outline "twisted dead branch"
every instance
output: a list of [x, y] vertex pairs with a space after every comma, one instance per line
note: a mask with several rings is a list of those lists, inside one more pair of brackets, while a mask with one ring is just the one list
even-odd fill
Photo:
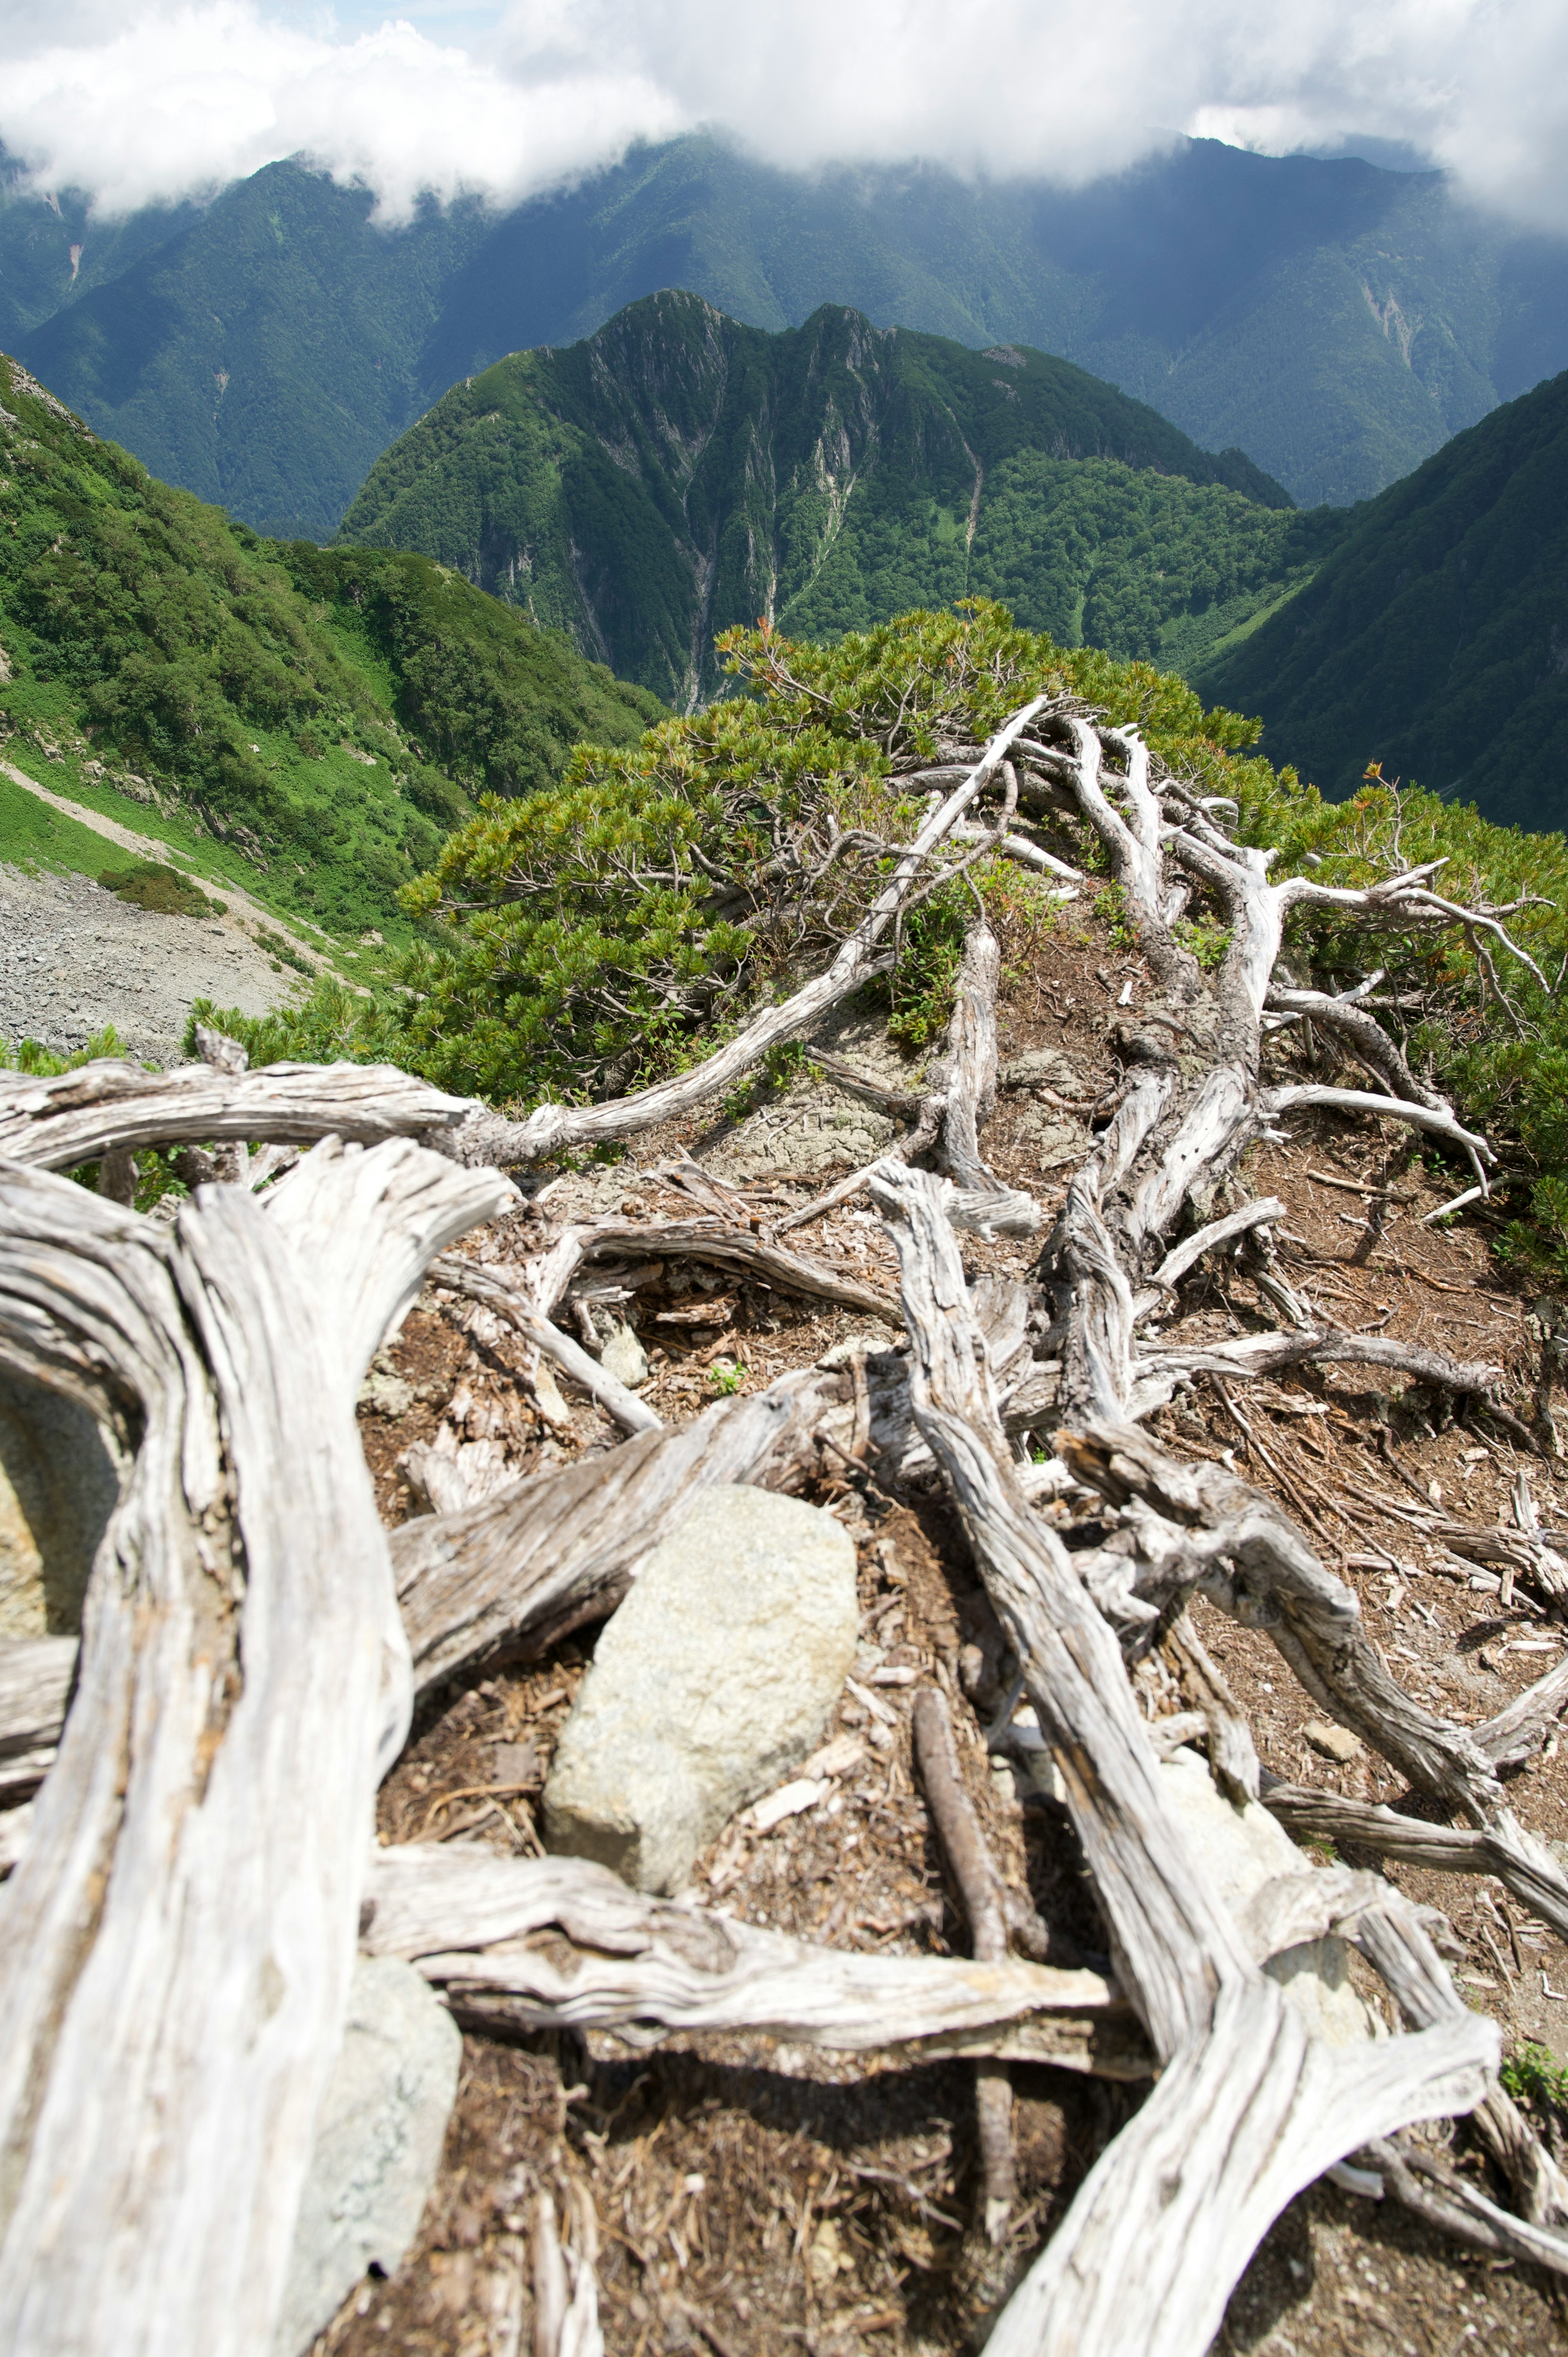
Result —
[[[1216, 1775], [1240, 1798], [1261, 1781], [1241, 1716], [1184, 1615], [1195, 1589], [1269, 1637], [1317, 1702], [1466, 1823], [1454, 1828], [1279, 1784], [1262, 1796], [1281, 1823], [1450, 1871], [1496, 1874], [1545, 1921], [1568, 1932], [1568, 1878], [1506, 1809], [1498, 1770], [1539, 1746], [1568, 1694], [1567, 1663], [1483, 1728], [1461, 1728], [1407, 1696], [1364, 1630], [1355, 1598], [1282, 1509], [1222, 1466], [1182, 1463], [1140, 1426], [1187, 1383], [1329, 1361], [1402, 1370], [1448, 1392], [1494, 1398], [1498, 1369], [1316, 1325], [1265, 1256], [1277, 1202], [1219, 1204], [1248, 1145], [1284, 1114], [1318, 1108], [1402, 1122], [1464, 1153], [1485, 1190], [1493, 1151], [1408, 1065], [1360, 992], [1300, 990], [1279, 961], [1291, 910], [1332, 907], [1372, 931], [1455, 925], [1481, 957], [1518, 952], [1498, 909], [1459, 908], [1416, 868], [1356, 893], [1284, 878], [1154, 761], [1140, 737], [1041, 695], [940, 778], [947, 791], [829, 968], [690, 1073], [629, 1098], [507, 1120], [384, 1070], [244, 1069], [235, 1054], [166, 1077], [112, 1063], [0, 1092], [0, 1362], [88, 1404], [131, 1469], [94, 1568], [82, 1638], [0, 1656], [0, 1794], [38, 1791], [5, 1900], [8, 2045], [0, 2063], [0, 2341], [35, 2352], [256, 2354], [268, 2348], [317, 2102], [335, 2056], [361, 1900], [373, 1951], [409, 1956], [472, 2024], [604, 2028], [628, 2040], [739, 2026], [895, 2060], [1036, 2056], [1155, 2087], [1097, 2164], [992, 2336], [998, 2357], [1101, 2348], [1197, 2357], [1261, 2234], [1295, 2190], [1355, 2154], [1404, 2197], [1423, 2167], [1402, 2128], [1468, 2110], [1526, 2211], [1502, 2226], [1453, 2183], [1419, 2196], [1512, 2255], [1541, 2256], [1563, 2205], [1562, 2179], [1493, 2083], [1497, 2032], [1463, 2005], [1417, 1920], [1370, 1875], [1286, 1877], [1232, 1917], [1176, 1813], [1127, 1667], [1157, 1641], [1175, 1655], [1194, 1707], [1164, 1733], [1206, 1734]], [[509, 1861], [452, 1846], [365, 1856], [375, 1779], [403, 1742], [412, 1695], [602, 1615], [707, 1483], [801, 1487], [832, 1458], [944, 1482], [1017, 1660], [1110, 1931], [1117, 1981], [1010, 1959], [1019, 1910], [970, 1857], [933, 1735], [921, 1757], [976, 1933], [974, 1962], [834, 1952], [636, 1894], [575, 1860]], [[995, 1082], [996, 945], [983, 924], [970, 935], [940, 1085], [897, 1108], [916, 1128], [869, 1179], [898, 1248], [908, 1350], [790, 1377], [671, 1433], [553, 1321], [595, 1263], [678, 1256], [897, 1324], [886, 1297], [745, 1223], [733, 1198], [687, 1175], [703, 1217], [571, 1228], [521, 1271], [440, 1262], [435, 1277], [494, 1309], [597, 1395], [631, 1437], [467, 1510], [381, 1533], [352, 1417], [360, 1372], [446, 1243], [514, 1200], [503, 1181], [453, 1167], [526, 1163], [644, 1129], [709, 1099], [887, 963], [886, 941], [919, 894], [1043, 812], [1068, 811], [1101, 843], [1156, 992], [1122, 1037], [1123, 1080], [1027, 1285], [966, 1285], [952, 1225], [1027, 1234], [1036, 1207], [990, 1171], [980, 1141]], [[1312, 2037], [1262, 1964], [1327, 1927], [1356, 1939], [1399, 2000], [1406, 2034], [1346, 2053]], [[1249, 1250], [1288, 1329], [1187, 1348], [1159, 1333], [1202, 1257]], [[166, 1228], [123, 1208], [129, 1154], [151, 1144], [218, 1146], [226, 1159]], [[1386, 1093], [1271, 1079], [1262, 1050], [1269, 1027], [1310, 1022], [1341, 1039]], [[541, 2210], [534, 2251], [549, 2347], [593, 2346], [591, 2252], [571, 2274]], [[1194, 893], [1219, 903], [1230, 940], [1211, 979], [1173, 930]], [[1489, 1542], [1554, 1598], [1556, 1551], [1525, 1522]], [[1095, 1531], [1072, 1550], [1036, 1501], [1093, 1501]], [[1000, 2072], [994, 2107], [988, 2222], [1006, 2214]], [[1025, 1480], [1010, 1434], [1047, 1433], [1056, 1453]], [[244, 1148], [316, 1144], [285, 1178]], [[97, 1199], [49, 1174], [96, 1159], [106, 1173]], [[911, 1167], [932, 1147], [957, 1185]]]
[[134, 1466], [93, 1566], [72, 1707], [5, 1900], [7, 1936], [0, 1960], [9, 2030], [0, 2071], [4, 2243], [0, 2342], [45, 2353], [263, 2349], [279, 2304], [316, 2114], [341, 2040], [375, 1781], [403, 1744], [411, 1703], [408, 1654], [352, 1409], [360, 1373], [390, 1321], [414, 1295], [432, 1254], [502, 1205], [506, 1184], [398, 1142], [366, 1152], [324, 1141], [263, 1204], [237, 1188], [209, 1189], [164, 1230], [39, 1169], [0, 1167], [0, 1362], [81, 1402], [119, 1435]]

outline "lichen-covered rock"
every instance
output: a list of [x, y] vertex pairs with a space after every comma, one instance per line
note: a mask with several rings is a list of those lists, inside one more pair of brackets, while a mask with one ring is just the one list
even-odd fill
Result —
[[786, 1780], [818, 1744], [855, 1655], [857, 1631], [854, 1545], [832, 1515], [789, 1498], [746, 1486], [718, 1486], [701, 1494], [683, 1521], [651, 1555], [626, 1599], [606, 1627], [558, 1748], [543, 1797], [546, 1838], [552, 1849], [599, 1860], [641, 1889], [669, 1893], [683, 1886], [696, 1856], [737, 1810]]
[[371, 2265], [393, 2274], [413, 2243], [438, 2166], [457, 2082], [462, 2040], [449, 2014], [413, 1966], [395, 1957], [360, 1958], [356, 1967], [344, 2043], [318, 2121], [311, 2165], [300, 2206], [283, 2310], [274, 2342], [274, 2357], [300, 2357]]
[[625, 1320], [616, 1320], [601, 1350], [601, 1363], [604, 1370], [629, 1388], [636, 1389], [647, 1382], [650, 1372], [648, 1355], [636, 1331]]

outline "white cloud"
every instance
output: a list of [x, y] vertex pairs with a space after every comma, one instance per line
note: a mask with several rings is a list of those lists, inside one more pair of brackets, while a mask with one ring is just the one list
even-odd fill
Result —
[[246, 0], [213, 0], [213, 4], [140, 16], [103, 38], [81, 38], [22, 56], [7, 66], [0, 91], [0, 136], [42, 187], [90, 188], [104, 214], [217, 188], [285, 155], [305, 154], [342, 179], [363, 179], [377, 189], [385, 216], [404, 216], [423, 188], [447, 199], [467, 188], [513, 199], [554, 186], [619, 154], [635, 136], [664, 137], [682, 124], [679, 108], [663, 91], [633, 71], [566, 69], [518, 79], [457, 48], [433, 41], [406, 22], [390, 22], [352, 40], [336, 39], [262, 16]]
[[[349, 35], [306, 0], [195, 0], [195, 5], [66, 0], [47, 13], [28, 0], [0, 0], [0, 135], [46, 186], [85, 185], [107, 211], [214, 187], [295, 152], [374, 186], [394, 218], [426, 187], [446, 197], [466, 187], [511, 201], [616, 158], [630, 141], [710, 123], [779, 165], [927, 159], [969, 173], [1036, 175], [1075, 184], [1122, 168], [1184, 129], [1278, 153], [1369, 135], [1410, 145], [1444, 165], [1478, 198], [1541, 225], [1568, 231], [1568, 16], [1560, 0], [1300, 0], [1269, 14], [1249, 0], [789, 0], [750, 10], [731, 0], [510, 0], [474, 38], [475, 10], [462, 0], [414, 0], [415, 18]], [[347, 0], [362, 25], [369, 0]]]

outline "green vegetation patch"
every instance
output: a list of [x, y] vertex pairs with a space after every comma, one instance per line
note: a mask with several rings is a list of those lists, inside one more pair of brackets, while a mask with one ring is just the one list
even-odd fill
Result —
[[192, 880], [167, 865], [145, 862], [124, 870], [101, 869], [98, 882], [124, 901], [151, 912], [193, 917], [225, 913], [225, 904], [209, 899]]
[[1444, 796], [1472, 802], [1494, 819], [1533, 826], [1568, 823], [1568, 373], [1502, 407], [1450, 442], [1414, 474], [1352, 512], [1313, 577], [1248, 636], [1199, 660], [1195, 674], [1203, 691], [1264, 716], [1264, 746], [1276, 761], [1289, 761], [1337, 799], [1356, 790], [1368, 761]]
[[61, 786], [113, 790], [137, 803], [174, 803], [188, 824], [245, 862], [250, 888], [282, 911], [339, 932], [399, 922], [398, 890], [428, 865], [477, 792], [529, 793], [563, 774], [577, 737], [630, 741], [660, 709], [553, 637], [416, 556], [341, 554], [263, 542], [217, 510], [154, 480], [125, 453], [99, 441], [16, 362], [0, 362], [0, 726], [12, 728], [15, 754], [59, 767]]
[[[244, 1041], [257, 1065], [282, 1057], [385, 1060], [514, 1107], [618, 1094], [702, 1059], [759, 1003], [820, 968], [861, 915], [926, 810], [898, 776], [955, 743], [978, 741], [1039, 691], [1069, 692], [1144, 740], [1195, 791], [1234, 800], [1241, 840], [1275, 850], [1271, 873], [1358, 888], [1431, 860], [1452, 900], [1500, 906], [1520, 956], [1492, 940], [1486, 964], [1461, 927], [1398, 929], [1335, 909], [1296, 910], [1285, 941], [1292, 971], [1329, 988], [1382, 967], [1380, 999], [1415, 1071], [1444, 1090], [1499, 1149], [1490, 1217], [1505, 1254], [1568, 1283], [1568, 1020], [1556, 979], [1568, 966], [1568, 842], [1492, 824], [1475, 811], [1369, 776], [1352, 800], [1337, 805], [1252, 751], [1258, 724], [1203, 705], [1180, 677], [1021, 630], [999, 604], [976, 599], [956, 613], [913, 612], [825, 648], [765, 628], [733, 631], [721, 644], [735, 693], [697, 716], [664, 722], [630, 748], [579, 748], [560, 785], [520, 802], [487, 797], [405, 898], [424, 930], [399, 960], [396, 985], [368, 999], [322, 978], [302, 1006], [261, 1019], [203, 1010]], [[904, 924], [885, 1003], [896, 1035], [917, 1047], [940, 1031], [975, 890], [1006, 917], [1012, 939], [1056, 920], [1056, 903], [1018, 868], [989, 858], [936, 889]], [[1060, 850], [1098, 879], [1101, 915], [1135, 942], [1135, 930], [1089, 833], [1064, 820]], [[1183, 919], [1184, 936], [1211, 971], [1228, 946], [1222, 912], [1200, 892]], [[1422, 1150], [1463, 1189], [1471, 1172], [1428, 1143]]]

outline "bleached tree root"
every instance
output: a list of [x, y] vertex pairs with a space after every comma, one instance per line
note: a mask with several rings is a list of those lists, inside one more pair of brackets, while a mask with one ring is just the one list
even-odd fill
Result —
[[1262, 1791], [1262, 1803], [1294, 1835], [1351, 1843], [1377, 1855], [1438, 1872], [1497, 1877], [1521, 1903], [1561, 1935], [1568, 1938], [1568, 1906], [1562, 1889], [1563, 1877], [1551, 1853], [1507, 1815], [1483, 1828], [1432, 1825], [1374, 1803], [1276, 1782]]
[[4, 1894], [0, 1976], [8, 2030], [0, 2061], [1, 2344], [45, 2357], [257, 2357], [270, 2346], [318, 2106], [341, 2041], [376, 1780], [403, 1742], [410, 1706], [408, 1655], [353, 1409], [362, 1367], [435, 1251], [502, 1205], [507, 1184], [400, 1143], [367, 1151], [319, 1145], [264, 1203], [232, 1187], [206, 1189], [163, 1229], [43, 1171], [0, 1168], [0, 1356], [8, 1368], [76, 1397], [117, 1432], [134, 1462], [91, 1576], [76, 1690], [56, 1761], [33, 1808], [33, 1835]]
[[398, 1954], [417, 1966], [465, 2016], [521, 2026], [599, 2028], [646, 2037], [650, 2031], [765, 2030], [789, 2040], [849, 2052], [909, 2048], [909, 2060], [1004, 2050], [1113, 2077], [1146, 2078], [1149, 2051], [1119, 1989], [1099, 1974], [1017, 1962], [877, 1955], [819, 1947], [726, 1917], [635, 1892], [607, 1869], [582, 1858], [508, 1859], [476, 1846], [451, 1845], [379, 1849], [371, 1861], [364, 1946], [371, 1953]]
[[1208, 2034], [1175, 2054], [1143, 2108], [1106, 2149], [988, 2340], [988, 2357], [1079, 2357], [1090, 2349], [1151, 2357], [1199, 2357], [1218, 2333], [1230, 2292], [1268, 2228], [1291, 2199], [1349, 2151], [1398, 2126], [1466, 2111], [1480, 2098], [1498, 2050], [1496, 2029], [1473, 2014], [1466, 2023], [1345, 2050], [1310, 2040], [1273, 1984], [1262, 1978], [1219, 1991]]
[[1009, 2357], [1105, 2347], [1191, 2357], [1208, 2348], [1230, 2289], [1268, 2224], [1294, 2192], [1371, 2134], [1475, 2105], [1499, 2050], [1496, 2027], [1477, 2016], [1348, 2055], [1309, 2039], [1280, 1990], [1261, 1973], [1167, 1803], [1115, 1640], [1058, 1538], [1029, 1512], [1001, 1430], [986, 1357], [936, 1182], [889, 1164], [874, 1185], [899, 1247], [915, 1419], [946, 1478], [982, 1574], [1017, 1655], [1111, 1930], [1117, 1966], [1165, 2067], [1151, 2100], [1108, 2148], [994, 2330], [989, 2347]]

